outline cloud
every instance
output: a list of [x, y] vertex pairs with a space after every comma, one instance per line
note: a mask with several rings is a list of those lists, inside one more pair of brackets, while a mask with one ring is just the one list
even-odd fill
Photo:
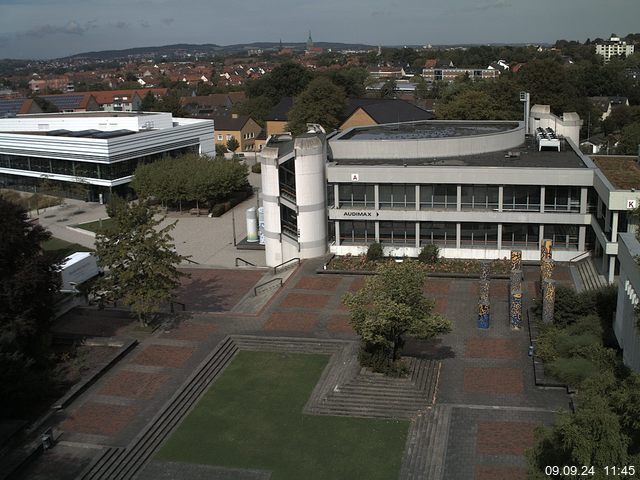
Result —
[[494, 9], [507, 8], [512, 6], [511, 3], [506, 0], [494, 0], [496, 1], [487, 2], [469, 6], [464, 10], [471, 11], [485, 11]]
[[72, 35], [83, 35], [87, 30], [96, 25], [92, 21], [84, 26], [75, 21], [70, 21], [64, 25], [57, 25], [47, 24], [33, 27], [24, 33], [23, 35], [29, 37], [41, 38], [47, 36], [59, 34]]
[[130, 27], [132, 26], [128, 23], [124, 21], [120, 20], [112, 24], [112, 26], [116, 27], [116, 28], [124, 30], [132, 28]]
[[139, 26], [143, 28], [149, 28], [150, 26], [149, 22], [145, 20], [141, 20], [139, 23]]
[[174, 18], [164, 18], [163, 20], [162, 18], [162, 23], [168, 26], [172, 24], [174, 22]]

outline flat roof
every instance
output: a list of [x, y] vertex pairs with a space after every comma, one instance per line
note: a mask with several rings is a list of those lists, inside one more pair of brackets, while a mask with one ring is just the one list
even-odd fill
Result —
[[433, 158], [386, 159], [382, 158], [362, 159], [343, 159], [334, 157], [331, 161], [339, 165], [404, 166], [460, 166], [483, 167], [538, 168], [588, 168], [580, 156], [567, 143], [561, 142], [561, 151], [553, 149], [539, 151], [534, 138], [527, 137], [524, 144], [516, 148], [485, 153]]
[[640, 167], [638, 164], [638, 157], [634, 156], [601, 156], [595, 155], [591, 157], [594, 162], [616, 189], [626, 190], [635, 189], [640, 190]]
[[336, 140], [405, 140], [451, 138], [502, 133], [519, 127], [518, 122], [451, 122], [427, 121], [425, 122], [399, 123], [355, 128], [336, 138]]
[[[3, 133], [15, 135], [28, 135], [51, 136], [73, 138], [110, 139], [129, 135], [142, 132], [123, 129], [115, 130], [104, 130], [90, 129], [78, 131], [72, 131], [64, 129], [57, 129], [59, 130], [43, 131], [0, 131], [0, 133]], [[154, 130], [152, 129], [144, 130], [144, 132]]]
[[22, 114], [15, 118], [54, 118], [59, 116], [70, 117], [136, 117], [158, 115], [168, 112], [120, 112], [98, 111], [93, 111], [89, 112], [60, 112], [48, 113], [26, 114]]

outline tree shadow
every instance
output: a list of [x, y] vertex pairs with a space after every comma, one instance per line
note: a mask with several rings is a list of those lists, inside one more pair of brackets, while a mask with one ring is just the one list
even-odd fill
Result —
[[[176, 291], [176, 301], [185, 304], [185, 311], [191, 311], [220, 312], [229, 310], [234, 306], [229, 304], [232, 296], [223, 292], [223, 285], [217, 276], [205, 278], [201, 277], [184, 279], [182, 286]], [[177, 312], [182, 309], [181, 305], [176, 304], [174, 307]]]
[[403, 351], [403, 355], [410, 356], [418, 358], [434, 360], [440, 360], [448, 358], [455, 358], [457, 353], [448, 345], [443, 344], [443, 340], [440, 338], [436, 338], [425, 340], [409, 337], [408, 336]]

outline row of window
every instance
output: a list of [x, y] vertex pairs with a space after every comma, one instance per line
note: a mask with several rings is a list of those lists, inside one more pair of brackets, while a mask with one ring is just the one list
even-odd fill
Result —
[[[537, 186], [503, 186], [503, 211], [540, 211], [541, 203], [541, 188]], [[416, 185], [408, 184], [380, 184], [378, 188], [378, 205], [380, 209], [416, 209]], [[461, 185], [460, 209], [498, 210], [499, 206], [499, 187], [486, 185]], [[457, 185], [438, 185], [424, 184], [419, 186], [419, 205], [421, 209], [457, 209], [458, 201]], [[545, 187], [544, 211], [580, 212], [580, 187], [561, 187]], [[339, 184], [338, 190], [339, 195], [338, 199], [340, 208], [375, 208], [375, 186], [371, 184]], [[335, 206], [333, 191], [333, 185], [329, 185], [329, 206]]]
[[[498, 224], [490, 223], [460, 223], [460, 247], [483, 247], [496, 248], [498, 241]], [[419, 245], [435, 244], [445, 247], [457, 247], [457, 224], [452, 222], [419, 222]], [[538, 248], [539, 240], [539, 226], [530, 224], [502, 224], [502, 248]], [[416, 243], [416, 222], [391, 222], [379, 221], [379, 241], [384, 244], [408, 246], [414, 247]], [[375, 228], [375, 222], [365, 221], [339, 221], [340, 245], [359, 245], [368, 244], [376, 241]], [[578, 249], [578, 225], [544, 225], [544, 237], [551, 239], [557, 248], [566, 249]]]
[[167, 156], [175, 157], [188, 153], [198, 153], [198, 146], [192, 146], [126, 160], [107, 164], [102, 164], [87, 162], [34, 157], [19, 156], [0, 154], [0, 167], [35, 172], [40, 172], [44, 175], [49, 174], [55, 174], [98, 179], [114, 180], [132, 175], [139, 164], [152, 162]]

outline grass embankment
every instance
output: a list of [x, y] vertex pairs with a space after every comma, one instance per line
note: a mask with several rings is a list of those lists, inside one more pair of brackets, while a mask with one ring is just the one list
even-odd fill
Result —
[[92, 252], [92, 249], [79, 244], [75, 243], [68, 242], [58, 238], [53, 237], [48, 240], [42, 244], [42, 248], [45, 252], [53, 254], [62, 258], [69, 256], [71, 253], [80, 252]]
[[205, 395], [160, 451], [158, 457], [164, 460], [273, 471], [272, 480], [391, 479], [398, 477], [409, 421], [304, 415], [302, 410], [328, 361], [328, 357], [323, 355], [270, 353], [242, 351], [235, 358], [221, 377]]
[[113, 219], [109, 218], [101, 220], [74, 225], [74, 227], [90, 231], [95, 233], [99, 233], [103, 229], [110, 227], [113, 223]]

